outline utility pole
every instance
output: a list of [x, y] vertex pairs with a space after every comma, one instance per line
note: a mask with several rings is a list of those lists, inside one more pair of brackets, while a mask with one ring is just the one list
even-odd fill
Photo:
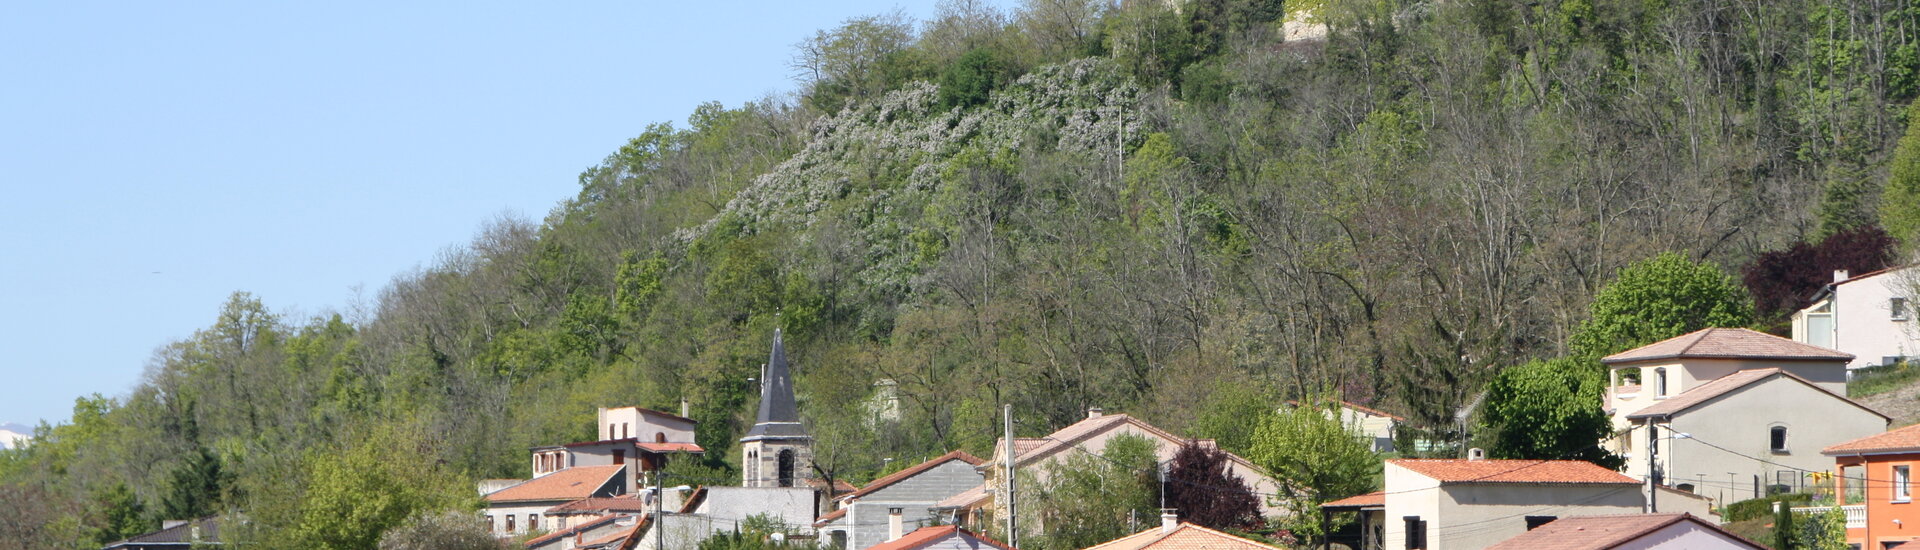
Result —
[[655, 509], [652, 521], [652, 528], [655, 532], [656, 545], [655, 550], [665, 550], [664, 537], [664, 505], [664, 475], [663, 468], [656, 468], [653, 473], [655, 490], [654, 489]]
[[1647, 432], [1647, 452], [1648, 462], [1646, 507], [1645, 511], [1650, 514], [1658, 512], [1656, 503], [1658, 487], [1657, 463], [1656, 459], [1658, 452], [1657, 445], [1659, 440], [1657, 434], [1657, 426], [1651, 417], [1646, 420]]
[[1004, 435], [1003, 440], [1006, 503], [1005, 508], [1006, 516], [1007, 541], [1009, 546], [1017, 548], [1018, 544], [1015, 516], [1015, 454], [1014, 436], [1011, 405], [1006, 403], [1003, 407]]

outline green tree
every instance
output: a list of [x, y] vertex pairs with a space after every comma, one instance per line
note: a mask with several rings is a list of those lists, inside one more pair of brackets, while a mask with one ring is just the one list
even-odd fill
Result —
[[1219, 382], [1207, 393], [1190, 431], [1194, 437], [1214, 439], [1219, 447], [1229, 452], [1244, 455], [1250, 451], [1255, 440], [1254, 435], [1271, 412], [1273, 400], [1255, 384]]
[[94, 542], [100, 546], [146, 532], [156, 526], [147, 516], [145, 506], [126, 483], [115, 483], [95, 493], [93, 500], [96, 520], [94, 531]]
[[1847, 542], [1845, 514], [1836, 506], [1825, 511], [1812, 514], [1799, 526], [1798, 538], [1794, 547], [1803, 550], [1846, 550], [1851, 547]]
[[509, 550], [509, 546], [504, 539], [497, 538], [476, 520], [472, 512], [450, 510], [436, 513], [424, 513], [413, 516], [404, 523], [386, 532], [379, 540], [379, 547], [383, 550]]
[[1589, 307], [1589, 318], [1574, 331], [1569, 340], [1570, 356], [1589, 365], [1606, 355], [1698, 330], [1713, 327], [1739, 327], [1753, 323], [1754, 309], [1747, 291], [1731, 276], [1715, 265], [1690, 260], [1673, 251], [1621, 268], [1614, 280], [1598, 293]]
[[194, 519], [218, 513], [226, 489], [231, 483], [231, 473], [223, 469], [223, 461], [207, 447], [198, 447], [187, 454], [184, 461], [170, 472], [167, 491], [161, 500], [160, 512], [164, 519]]
[[938, 82], [940, 89], [940, 105], [944, 108], [979, 106], [986, 103], [992, 91], [1013, 80], [1017, 73], [1013, 64], [996, 48], [978, 48], [968, 52], [942, 72]]
[[384, 426], [375, 429], [372, 436], [353, 446], [333, 452], [316, 452], [309, 462], [310, 478], [298, 513], [297, 524], [291, 530], [292, 546], [333, 550], [372, 548], [384, 533], [422, 512], [472, 504], [459, 499], [463, 484], [435, 462], [427, 459], [436, 445], [425, 438], [405, 433], [394, 427]]
[[1280, 498], [1293, 514], [1287, 526], [1295, 535], [1318, 536], [1325, 534], [1332, 526], [1322, 523], [1318, 508], [1321, 503], [1361, 494], [1376, 489], [1381, 472], [1381, 461], [1359, 435], [1346, 429], [1327, 405], [1304, 405], [1268, 415], [1254, 436], [1253, 448], [1247, 458], [1284, 481]]
[[1888, 178], [1880, 199], [1879, 217], [1881, 226], [1902, 243], [1911, 248], [1920, 243], [1920, 99], [1916, 101], [1907, 108], [1908, 126], [1904, 136], [1900, 138], [1889, 163]]
[[1797, 541], [1797, 531], [1794, 525], [1794, 516], [1791, 507], [1783, 504], [1778, 509], [1775, 515], [1775, 521], [1772, 536], [1773, 550], [1794, 550], [1798, 548]]
[[1126, 535], [1158, 518], [1157, 443], [1142, 436], [1122, 435], [1109, 440], [1101, 453], [1096, 455], [1088, 451], [1070, 451], [1072, 455], [1049, 466], [1048, 479], [1037, 488], [1031, 511], [1046, 531], [1037, 546], [1049, 549], [1075, 549], [1088, 547]]
[[1481, 415], [1482, 433], [1491, 436], [1488, 452], [1496, 458], [1523, 459], [1583, 459], [1615, 470], [1624, 465], [1624, 459], [1603, 449], [1597, 444], [1611, 432], [1610, 420], [1601, 408], [1603, 382], [1573, 359], [1562, 358], [1545, 361], [1535, 361], [1502, 371], [1489, 383]]

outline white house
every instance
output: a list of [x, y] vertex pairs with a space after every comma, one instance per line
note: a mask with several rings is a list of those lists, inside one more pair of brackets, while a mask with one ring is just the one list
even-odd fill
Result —
[[1905, 358], [1920, 356], [1920, 328], [1916, 328], [1912, 303], [1915, 285], [1913, 265], [1850, 276], [1846, 271], [1834, 271], [1834, 281], [1819, 292], [1810, 306], [1794, 314], [1792, 318], [1793, 341], [1836, 350], [1855, 356], [1846, 366], [1851, 369], [1890, 364]]
[[1378, 503], [1376, 509], [1362, 512], [1364, 531], [1379, 525], [1384, 549], [1462, 550], [1484, 548], [1562, 517], [1638, 513], [1644, 509], [1639, 481], [1588, 462], [1576, 461], [1456, 459], [1395, 459], [1385, 462], [1383, 493], [1365, 496]]
[[[1338, 411], [1329, 411], [1329, 416], [1335, 416], [1347, 430], [1354, 433], [1376, 453], [1394, 452], [1394, 440], [1398, 424], [1407, 421], [1404, 417], [1345, 401], [1339, 401]], [[1300, 403], [1290, 400], [1287, 405], [1297, 407]]]
[[[1771, 486], [1796, 491], [1805, 485], [1804, 472], [1823, 472], [1831, 465], [1819, 453], [1826, 446], [1885, 431], [1889, 418], [1846, 397], [1846, 365], [1852, 355], [1745, 329], [1709, 328], [1605, 357], [1601, 362], [1609, 367], [1610, 384], [1603, 407], [1611, 414], [1615, 436], [1605, 443], [1608, 449], [1627, 458], [1627, 475], [1642, 479], [1651, 475], [1663, 485], [1688, 490], [1726, 503], [1764, 495]], [[1650, 429], [1657, 430], [1652, 460], [1648, 460]]]
[[856, 491], [839, 498], [837, 509], [818, 518], [814, 526], [831, 547], [846, 550], [867, 549], [899, 537], [901, 530], [928, 525], [937, 521], [933, 510], [938, 503], [982, 485], [983, 476], [978, 467], [984, 460], [957, 450], [877, 479]]

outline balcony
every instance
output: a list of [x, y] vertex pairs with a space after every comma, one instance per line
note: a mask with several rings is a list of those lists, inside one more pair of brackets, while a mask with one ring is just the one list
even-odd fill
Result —
[[[1867, 524], [1865, 504], [1837, 506], [1845, 515], [1847, 528], [1852, 529], [1865, 528]], [[1822, 513], [1830, 509], [1831, 507], [1814, 506], [1816, 507], [1795, 507], [1790, 510], [1796, 514], [1808, 515]]]

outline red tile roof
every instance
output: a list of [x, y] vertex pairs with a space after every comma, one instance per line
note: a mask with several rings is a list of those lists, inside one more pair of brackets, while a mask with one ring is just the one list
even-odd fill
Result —
[[616, 530], [609, 534], [600, 538], [581, 543], [579, 547], [593, 547], [618, 542], [625, 542], [628, 538], [633, 536], [638, 533], [642, 526], [638, 521], [634, 525], [621, 529]]
[[1275, 547], [1189, 523], [1181, 523], [1172, 532], [1163, 532], [1163, 528], [1157, 527], [1132, 535], [1090, 547], [1085, 550], [1280, 550]]
[[646, 512], [651, 510], [650, 506], [635, 496], [621, 496], [617, 497], [593, 497], [580, 499], [553, 507], [547, 510], [545, 514], [574, 514], [616, 512]]
[[1639, 484], [1634, 479], [1589, 462], [1570, 460], [1506, 460], [1496, 459], [1476, 460], [1454, 459], [1394, 459], [1387, 462], [1407, 469], [1445, 484], [1460, 483], [1556, 483], [1579, 484]]
[[1680, 413], [1706, 403], [1721, 396], [1776, 377], [1783, 377], [1805, 385], [1824, 394], [1885, 418], [1885, 415], [1852, 400], [1835, 394], [1803, 378], [1778, 368], [1739, 370], [1695, 387], [1628, 415], [1627, 419], [1636, 419], [1665, 417]]
[[649, 452], [660, 453], [704, 453], [704, 449], [698, 445], [693, 443], [671, 443], [641, 442], [636, 445], [641, 449]]
[[955, 450], [946, 454], [916, 465], [882, 477], [871, 482], [853, 492], [839, 498], [849, 500], [858, 498], [912, 477], [945, 463], [957, 460], [976, 467], [983, 464], [984, 460], [960, 450]]
[[823, 527], [847, 515], [847, 508], [842, 508], [820, 516], [815, 520], [814, 527]]
[[623, 471], [624, 465], [578, 466], [564, 469], [485, 495], [486, 501], [493, 502], [559, 500], [576, 500], [591, 497]]
[[1821, 450], [1822, 454], [1833, 456], [1903, 453], [1920, 453], [1920, 425], [1913, 425], [1836, 444]]
[[1601, 550], [1619, 548], [1667, 527], [1684, 522], [1691, 522], [1736, 545], [1758, 550], [1767, 550], [1767, 547], [1724, 530], [1710, 522], [1685, 513], [1672, 514], [1648, 514], [1581, 516], [1561, 518], [1491, 546], [1487, 550]]
[[571, 527], [550, 533], [526, 541], [526, 547], [533, 548], [598, 527], [617, 520], [619, 516], [613, 515], [605, 515], [578, 523]]
[[1658, 360], [1685, 358], [1755, 359], [1799, 361], [1847, 361], [1853, 359], [1853, 355], [1743, 328], [1709, 328], [1610, 355], [1602, 359], [1602, 363], [1610, 365]]
[[[843, 479], [833, 479], [831, 495], [840, 495], [858, 490], [859, 489]], [[807, 485], [816, 489], [823, 489], [827, 487], [827, 481], [814, 478], [806, 478]]]
[[1361, 507], [1384, 506], [1385, 500], [1385, 492], [1373, 492], [1328, 502], [1321, 505], [1322, 508], [1352, 508]]
[[1014, 548], [996, 540], [953, 526], [922, 527], [897, 539], [868, 548], [868, 550], [914, 550], [924, 548], [930, 544], [956, 535], [975, 543], [977, 548], [995, 548], [1003, 550], [1015, 550]]
[[955, 508], [969, 508], [982, 502], [990, 496], [987, 487], [983, 484], [954, 495], [935, 504], [932, 508], [940, 509]]

